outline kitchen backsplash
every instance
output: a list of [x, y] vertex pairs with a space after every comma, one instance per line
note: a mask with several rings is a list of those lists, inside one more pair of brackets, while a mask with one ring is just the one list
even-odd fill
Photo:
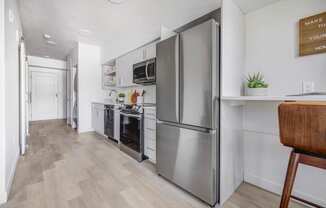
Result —
[[[149, 86], [145, 86], [122, 88], [115, 88], [116, 92], [117, 90], [117, 94], [120, 93], [125, 93], [127, 97], [129, 91], [137, 90], [143, 90], [145, 91], [144, 98], [144, 103], [151, 103], [155, 104], [156, 102], [156, 87], [155, 85], [151, 85]], [[105, 98], [109, 98], [109, 96], [110, 90], [107, 90], [105, 94]]]

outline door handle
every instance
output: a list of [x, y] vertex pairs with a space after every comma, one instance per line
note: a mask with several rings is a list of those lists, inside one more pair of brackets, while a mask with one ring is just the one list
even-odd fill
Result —
[[149, 80], [148, 71], [148, 62], [146, 62], [146, 66], [145, 71], [147, 80]]

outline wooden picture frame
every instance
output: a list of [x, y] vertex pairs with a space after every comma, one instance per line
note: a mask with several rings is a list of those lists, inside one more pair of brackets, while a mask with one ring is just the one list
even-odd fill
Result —
[[326, 12], [324, 12], [319, 14], [304, 18], [300, 20], [299, 25], [299, 55], [302, 56], [310, 55], [314, 54], [325, 53], [326, 51]]

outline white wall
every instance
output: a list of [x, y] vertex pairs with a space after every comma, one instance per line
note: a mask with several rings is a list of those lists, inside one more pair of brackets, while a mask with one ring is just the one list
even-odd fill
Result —
[[[300, 84], [302, 80], [310, 81], [314, 81], [316, 86], [316, 91], [326, 91], [326, 54], [298, 57], [298, 23], [299, 19], [322, 12], [326, 10], [326, 0], [283, 0], [246, 15], [246, 72], [262, 71], [270, 85], [270, 95], [282, 95], [300, 93]], [[244, 107], [243, 121], [244, 131], [244, 147], [245, 181], [249, 182], [273, 192], [277, 193], [281, 193], [287, 167], [290, 149], [281, 145], [279, 138], [279, 134], [277, 110], [278, 103], [274, 102], [248, 102]], [[299, 168], [294, 188], [294, 195], [298, 196], [321, 205], [326, 206], [326, 171], [302, 165]]]
[[101, 54], [100, 47], [83, 43], [79, 43], [78, 46], [78, 133], [93, 131], [91, 123], [91, 105], [92, 101], [97, 100], [103, 98], [102, 84], [101, 73]]
[[[19, 155], [19, 61], [18, 63], [19, 57], [18, 48], [19, 44], [19, 40], [21, 33], [21, 24], [18, 12], [17, 7], [16, 1], [9, 0], [5, 0], [5, 71], [5, 114], [1, 114], [5, 116], [5, 152], [5, 178], [5, 190], [7, 194], [9, 193], [14, 174], [15, 169], [16, 165]], [[12, 22], [9, 22], [9, 10], [11, 10], [14, 17]]]
[[59, 69], [66, 70], [67, 69], [66, 65], [66, 61], [56, 59], [46, 58], [34, 56], [28, 56], [28, 62], [29, 66], [34, 66], [48, 68]]
[[[221, 37], [222, 35], [221, 74], [222, 78], [221, 89], [222, 96], [230, 95], [239, 96], [241, 93], [242, 73], [244, 66], [244, 56], [245, 38], [244, 40], [245, 28], [244, 15], [236, 4], [231, 0], [224, 0], [222, 3], [222, 28]], [[243, 151], [242, 128], [242, 107], [232, 106], [222, 100], [221, 107], [221, 137], [220, 146], [221, 154], [220, 165], [221, 169], [220, 184], [221, 188], [220, 199], [222, 205], [233, 193], [242, 182], [243, 180]]]
[[[66, 86], [66, 74], [67, 76], [66, 62], [61, 60], [45, 58], [33, 56], [28, 56], [28, 68], [30, 75], [30, 79], [31, 77], [31, 73], [34, 72], [48, 72], [55, 73], [57, 76], [58, 84], [57, 82], [58, 90], [58, 112], [57, 119], [65, 119], [67, 115], [66, 114], [66, 110], [67, 108], [66, 104], [67, 100], [66, 93], [67, 95]], [[30, 116], [32, 112], [30, 110]], [[30, 119], [31, 121], [31, 116]]]
[[[143, 90], [145, 91], [144, 98], [144, 103], [151, 104], [155, 104], [156, 102], [156, 85], [149, 85], [148, 86], [126, 87], [128, 88], [117, 88], [115, 87], [104, 91], [105, 97], [106, 99], [110, 99], [109, 95], [111, 90], [113, 90], [113, 89], [117, 91], [117, 95], [119, 93], [125, 93], [127, 96], [130, 91], [138, 90], [137, 91]], [[128, 102], [126, 98], [125, 102]]]
[[[5, 11], [4, 0], [0, 0], [0, 115], [5, 115], [5, 27], [4, 23], [5, 19]], [[5, 175], [5, 118], [4, 116], [0, 116], [0, 204], [4, 203], [5, 202], [7, 197], [6, 198]]]
[[302, 80], [309, 81], [314, 81], [316, 86], [316, 90], [322, 91], [326, 91], [326, 84], [325, 80], [326, 74], [326, 54], [313, 55], [301, 57], [298, 56], [299, 50], [299, 43], [298, 39], [299, 35], [298, 29], [299, 19], [326, 11], [326, 0], [284, 0], [266, 7], [246, 15], [246, 72], [253, 72], [262, 71], [270, 85], [269, 90], [271, 95], [279, 95], [296, 94], [300, 93], [301, 85]]

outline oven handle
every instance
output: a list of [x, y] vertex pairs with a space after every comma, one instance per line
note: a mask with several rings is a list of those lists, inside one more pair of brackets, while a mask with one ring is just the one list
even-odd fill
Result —
[[124, 115], [123, 116], [136, 118], [140, 120], [141, 118], [141, 116], [137, 115], [133, 115], [120, 112], [120, 115]]

